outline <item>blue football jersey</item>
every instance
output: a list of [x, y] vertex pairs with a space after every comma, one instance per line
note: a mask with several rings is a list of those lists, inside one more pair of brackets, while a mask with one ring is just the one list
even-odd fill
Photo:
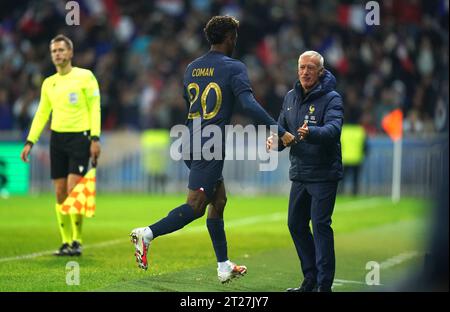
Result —
[[[193, 123], [194, 119], [200, 118], [202, 131], [207, 126], [213, 124], [219, 126], [222, 132], [222, 140], [224, 143], [225, 137], [225, 125], [229, 124], [233, 110], [234, 105], [238, 102], [238, 96], [243, 92], [252, 90], [245, 65], [241, 62], [216, 51], [210, 51], [195, 60], [187, 66], [184, 77], [184, 97], [186, 101], [188, 109], [188, 114], [186, 124], [189, 128], [191, 136], [196, 135], [193, 131]], [[202, 147], [204, 142], [210, 138], [202, 138]]]

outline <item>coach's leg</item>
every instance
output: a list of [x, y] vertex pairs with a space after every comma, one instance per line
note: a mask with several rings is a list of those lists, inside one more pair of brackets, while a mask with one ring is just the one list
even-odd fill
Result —
[[55, 206], [58, 224], [63, 244], [70, 244], [71, 240], [70, 215], [66, 214], [65, 215], [61, 213], [61, 208], [62, 204], [67, 197], [67, 178], [59, 178], [57, 179], [53, 179], [53, 183], [55, 188], [56, 198], [56, 202], [57, 202]]
[[[72, 241], [75, 241], [81, 244], [82, 242], [82, 227], [83, 215], [81, 214], [70, 214], [72, 229]], [[82, 176], [81, 175], [73, 174], [69, 174], [68, 177], [67, 184], [68, 194], [72, 193], [71, 192], [77, 184], [82, 178]]]
[[289, 199], [288, 220], [288, 227], [296, 249], [301, 265], [304, 278], [309, 281], [311, 285], [315, 284], [317, 279], [316, 256], [314, 242], [309, 223], [311, 219], [311, 197], [308, 193], [305, 187], [305, 184], [298, 182], [292, 182]]
[[313, 227], [315, 248], [316, 250], [316, 263], [318, 270], [318, 275], [317, 282], [319, 287], [326, 290], [330, 290], [334, 279], [335, 269], [334, 235], [331, 226], [337, 188], [337, 182], [329, 182], [325, 183], [312, 183], [308, 189], [312, 195], [311, 214], [311, 218]]
[[225, 263], [228, 259], [227, 252], [227, 244], [225, 232], [224, 227], [223, 214], [227, 200], [224, 182], [220, 181], [217, 187], [213, 198], [208, 208], [208, 216], [206, 222], [216, 256], [219, 267]]
[[167, 234], [173, 232], [182, 228], [186, 225], [190, 223], [194, 220], [204, 215], [208, 203], [209, 203], [207, 198], [204, 192], [199, 190], [189, 190], [188, 195], [187, 202], [169, 212], [167, 216], [155, 223], [149, 226], [152, 234], [146, 235], [146, 240], [151, 240], [159, 236]]

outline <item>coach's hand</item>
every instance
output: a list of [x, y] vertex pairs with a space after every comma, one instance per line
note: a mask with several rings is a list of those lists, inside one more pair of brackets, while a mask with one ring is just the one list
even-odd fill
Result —
[[29, 161], [28, 157], [32, 147], [32, 144], [30, 143], [26, 143], [21, 153], [21, 156], [20, 156], [23, 162], [29, 162]]
[[90, 151], [91, 161], [92, 159], [92, 163], [95, 167], [97, 164], [97, 159], [99, 158], [101, 151], [100, 142], [98, 141], [91, 141]]
[[281, 142], [282, 140], [283, 145], [287, 147], [295, 143], [295, 136], [288, 132], [284, 132], [286, 133], [281, 137]]
[[309, 130], [307, 121], [305, 121], [303, 125], [297, 130], [299, 137], [300, 135], [300, 140], [302, 140], [306, 138], [309, 134]]

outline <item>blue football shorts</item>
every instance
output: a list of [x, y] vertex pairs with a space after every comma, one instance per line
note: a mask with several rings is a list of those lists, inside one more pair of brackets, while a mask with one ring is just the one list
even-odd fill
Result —
[[188, 188], [195, 191], [203, 191], [206, 195], [209, 200], [212, 200], [214, 194], [217, 187], [223, 180], [222, 169], [223, 171], [224, 160], [185, 160], [185, 163], [190, 170], [189, 177]]

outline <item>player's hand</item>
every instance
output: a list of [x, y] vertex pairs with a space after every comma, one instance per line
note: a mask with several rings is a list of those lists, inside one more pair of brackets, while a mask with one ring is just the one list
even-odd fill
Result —
[[273, 133], [271, 133], [271, 135], [267, 138], [266, 143], [266, 150], [268, 151], [272, 150], [276, 150], [277, 148], [278, 142], [278, 138], [277, 134]]
[[299, 128], [298, 128], [297, 132], [300, 137], [300, 140], [302, 140], [306, 138], [309, 134], [309, 130], [307, 121], [305, 121], [303, 125]]
[[97, 161], [100, 155], [101, 151], [100, 142], [96, 141], [91, 141], [90, 151], [90, 155], [92, 160], [92, 164], [95, 166], [97, 165]]
[[281, 137], [281, 142], [282, 140], [283, 145], [287, 147], [295, 143], [295, 136], [288, 132], [284, 132], [286, 133]]
[[32, 146], [31, 144], [26, 144], [23, 148], [22, 153], [21, 151], [21, 156], [20, 156], [23, 162], [29, 162], [29, 158], [28, 157], [31, 150]]

